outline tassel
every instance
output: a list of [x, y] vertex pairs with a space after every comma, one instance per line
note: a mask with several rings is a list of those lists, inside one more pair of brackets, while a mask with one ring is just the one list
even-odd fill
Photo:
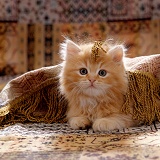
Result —
[[[156, 120], [160, 121], [160, 109], [157, 104], [156, 99], [159, 99], [160, 101], [160, 94], [159, 96], [160, 90], [160, 82], [154, 76], [149, 73], [146, 72], [146, 73], [138, 71], [134, 71], [136, 72], [128, 72], [128, 76], [129, 84], [127, 94], [124, 96], [125, 102], [122, 107], [122, 112], [126, 113], [127, 114], [132, 114], [133, 118], [134, 119], [149, 125], [154, 121]], [[132, 111], [131, 112], [131, 107], [134, 110]]]

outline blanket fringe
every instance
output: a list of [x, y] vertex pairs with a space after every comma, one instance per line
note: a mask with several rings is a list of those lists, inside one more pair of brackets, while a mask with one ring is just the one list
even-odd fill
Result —
[[154, 121], [156, 120], [160, 121], [160, 106], [158, 106], [157, 102], [158, 98], [160, 101], [160, 81], [153, 76], [152, 74], [145, 72], [136, 71], [134, 72], [128, 72], [128, 75], [129, 85], [127, 93], [125, 96], [125, 102], [122, 107], [122, 112], [126, 113], [127, 114], [132, 114], [134, 119], [149, 125]]
[[[18, 123], [33, 122], [54, 123], [62, 123], [67, 122], [66, 117], [66, 113], [68, 104], [63, 95], [61, 95], [58, 88], [59, 82], [58, 77], [54, 76], [52, 78], [48, 79], [35, 88], [31, 91], [27, 92], [21, 96], [14, 99], [4, 106], [0, 108], [0, 126], [11, 124]], [[160, 82], [153, 75], [149, 73], [139, 72], [131, 72], [127, 71], [129, 83], [129, 85], [127, 93], [124, 97], [125, 102], [122, 108], [122, 112], [128, 114], [132, 114], [134, 119], [147, 124], [151, 124], [155, 120], [160, 121], [160, 109], [157, 103], [156, 99], [160, 99]]]
[[66, 122], [66, 118], [65, 115], [67, 108], [67, 102], [64, 98], [59, 92], [58, 87], [58, 78], [52, 78], [37, 88], [37, 90], [30, 93], [26, 93], [26, 94], [19, 97], [9, 103], [5, 106], [0, 109], [0, 124], [2, 125], [18, 123], [31, 122], [37, 122], [52, 123], [56, 122], [57, 123], [62, 123]]

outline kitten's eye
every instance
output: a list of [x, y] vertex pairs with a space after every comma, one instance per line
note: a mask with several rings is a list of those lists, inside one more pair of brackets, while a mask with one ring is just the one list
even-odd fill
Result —
[[86, 75], [88, 72], [86, 68], [81, 68], [80, 71], [81, 76], [82, 75]]
[[103, 77], [106, 76], [107, 72], [106, 70], [99, 70], [98, 74]]

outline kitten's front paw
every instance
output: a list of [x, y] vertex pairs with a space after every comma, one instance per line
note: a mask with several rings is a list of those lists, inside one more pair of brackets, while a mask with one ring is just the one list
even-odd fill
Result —
[[110, 119], [104, 118], [100, 118], [102, 119], [96, 119], [94, 122], [92, 127], [95, 132], [98, 131], [103, 132], [104, 131], [108, 131], [112, 130], [117, 129], [119, 128], [118, 124], [113, 121], [108, 120]]
[[91, 123], [88, 118], [84, 117], [73, 117], [68, 120], [70, 121], [68, 121], [71, 127], [71, 128], [76, 129], [85, 129], [91, 126]]

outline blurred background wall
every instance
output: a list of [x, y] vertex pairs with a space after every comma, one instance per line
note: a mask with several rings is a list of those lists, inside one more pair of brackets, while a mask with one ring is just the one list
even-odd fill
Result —
[[113, 38], [114, 40], [124, 44], [128, 49], [128, 56], [131, 57], [154, 54], [160, 54], [160, 0], [0, 0], [0, 76], [13, 75], [21, 74], [30, 70], [36, 69], [44, 66], [48, 66], [56, 64], [59, 62], [58, 52], [60, 43], [64, 39], [62, 35], [66, 36], [76, 41], [97, 40], [104, 40], [108, 38]]

